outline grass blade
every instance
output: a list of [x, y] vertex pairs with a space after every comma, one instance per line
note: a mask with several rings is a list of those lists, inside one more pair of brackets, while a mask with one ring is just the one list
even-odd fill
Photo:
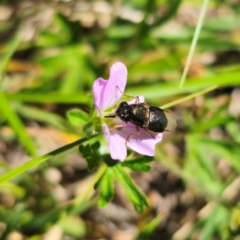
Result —
[[55, 150], [43, 155], [39, 157], [37, 157], [12, 170], [0, 176], [0, 184], [1, 184], [13, 178], [35, 166], [47, 160], [52, 157], [57, 155], [81, 144], [97, 136], [99, 136], [99, 134], [95, 134], [90, 137], [87, 138], [87, 137], [80, 139], [74, 142], [59, 148]]
[[202, 6], [200, 15], [195, 31], [193, 39], [189, 52], [186, 64], [180, 81], [180, 86], [178, 87], [182, 88], [188, 71], [189, 69], [190, 64], [194, 53], [194, 51], [196, 47], [197, 41], [199, 37], [202, 26], [206, 11], [207, 11], [208, 0], [204, 0], [203, 2], [203, 6]]
[[15, 36], [13, 38], [9, 43], [7, 46], [6, 52], [5, 53], [1, 59], [0, 72], [0, 89], [5, 76], [7, 65], [11, 57], [16, 50], [21, 41], [21, 36], [22, 36], [21, 32], [17, 32]]
[[36, 148], [34, 144], [26, 131], [25, 127], [22, 122], [19, 118], [17, 114], [12, 108], [9, 103], [5, 95], [3, 95], [5, 94], [0, 92], [0, 109], [3, 114], [11, 127], [12, 127], [14, 131], [18, 137], [23, 146], [24, 146], [29, 153], [30, 155], [35, 156], [36, 154]]

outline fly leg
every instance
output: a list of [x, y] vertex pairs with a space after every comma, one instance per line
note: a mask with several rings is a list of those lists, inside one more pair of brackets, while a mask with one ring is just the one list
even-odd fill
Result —
[[[119, 91], [119, 92], [123, 94], [121, 95], [131, 98], [135, 98], [136, 100], [135, 99], [135, 104], [139, 104], [140, 103], [139, 96], [135, 96], [137, 97], [131, 95], [125, 94], [123, 93], [119, 87], [120, 86], [116, 86], [116, 87]], [[143, 104], [144, 106], [148, 106], [150, 105], [146, 102], [142, 102], [141, 104]]]
[[138, 99], [137, 101], [136, 99], [137, 102], [135, 103], [139, 103], [139, 101], [138, 96], [137, 97], [123, 93], [117, 84], [116, 87], [119, 91], [121, 93], [122, 93], [123, 96], [130, 98], [134, 98]]
[[150, 106], [147, 102], [143, 102], [142, 104], [147, 107]]
[[110, 130], [110, 132], [114, 130], [114, 129], [118, 129], [119, 130], [124, 127], [128, 125], [126, 124], [117, 124], [113, 126]]
[[150, 136], [154, 139], [156, 139], [152, 134], [147, 128], [142, 128], [150, 135], [152, 135]]
[[126, 143], [125, 143], [126, 145], [130, 137], [135, 136], [136, 136], [140, 135], [140, 131], [138, 127], [136, 125], [135, 127], [137, 132], [135, 133], [133, 133], [129, 134], [127, 138], [126, 139]]

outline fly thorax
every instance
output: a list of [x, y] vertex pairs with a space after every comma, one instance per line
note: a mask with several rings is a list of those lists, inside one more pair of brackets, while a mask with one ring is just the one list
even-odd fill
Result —
[[116, 115], [122, 120], [126, 122], [128, 122], [130, 120], [131, 108], [128, 104], [127, 102], [122, 102], [119, 106], [116, 112]]

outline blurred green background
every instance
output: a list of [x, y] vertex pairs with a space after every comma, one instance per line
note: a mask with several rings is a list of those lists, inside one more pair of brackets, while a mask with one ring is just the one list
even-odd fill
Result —
[[[215, 90], [185, 102], [173, 106], [171, 110], [177, 118], [178, 126], [175, 132], [165, 134], [164, 139], [156, 148], [157, 153], [150, 172], [146, 173], [132, 172], [131, 176], [148, 197], [150, 206], [141, 214], [137, 214], [120, 187], [116, 186], [114, 198], [106, 208], [101, 209], [96, 206], [97, 195], [92, 188], [96, 178], [95, 171], [88, 172], [86, 162], [76, 149], [57, 156], [0, 186], [0, 238], [9, 240], [38, 239], [50, 240], [95, 239], [125, 240], [136, 239], [172, 239], [176, 240], [189, 239], [240, 239], [240, 211], [239, 207], [240, 187], [240, 131], [239, 127], [240, 105], [240, 18], [238, 1], [222, 0], [209, 2], [204, 22], [191, 65], [183, 89], [178, 87], [201, 9], [202, 1], [172, 0], [85, 1], [29, 0], [13, 1], [1, 0], [0, 9], [0, 175], [24, 163], [32, 157], [39, 156], [84, 136], [81, 126], [73, 126], [66, 117], [67, 110], [78, 108], [89, 114], [93, 101], [91, 91], [94, 80], [100, 76], [108, 80], [110, 66], [117, 61], [123, 61], [128, 68], [128, 80], [126, 92], [133, 95], [143, 95], [150, 104], [160, 106], [210, 87], [217, 85]], [[141, 235], [149, 222], [159, 213], [162, 213], [162, 220], [149, 230], [149, 235]]]

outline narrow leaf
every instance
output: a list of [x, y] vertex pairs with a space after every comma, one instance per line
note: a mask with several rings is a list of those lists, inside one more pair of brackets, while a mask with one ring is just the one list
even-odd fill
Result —
[[39, 157], [37, 157], [27, 162], [16, 168], [11, 170], [4, 174], [0, 176], [0, 184], [1, 184], [17, 176], [33, 167], [38, 165], [43, 162], [44, 162], [50, 158], [75, 147], [97, 136], [99, 136], [99, 134], [92, 135], [92, 136], [88, 138], [83, 138], [76, 141], [72, 143], [66, 145], [48, 153], [43, 155]]
[[1, 85], [5, 76], [5, 72], [6, 72], [7, 65], [11, 57], [16, 50], [21, 41], [21, 32], [17, 32], [15, 36], [13, 38], [9, 43], [8, 45], [5, 53], [1, 59], [0, 70], [0, 87], [1, 89]]
[[122, 163], [120, 164], [124, 167], [127, 167], [133, 170], [138, 171], [142, 171], [146, 172], [150, 171], [151, 167], [146, 163], [148, 163], [154, 160], [152, 159], [154, 158], [149, 158], [144, 156], [144, 157], [139, 158], [134, 160], [125, 161]]
[[9, 103], [4, 94], [0, 92], [0, 110], [3, 114], [7, 120], [9, 124], [13, 129], [18, 137], [21, 143], [32, 156], [35, 156], [36, 152], [36, 149], [34, 144], [26, 131], [25, 127], [22, 122], [19, 118], [17, 114], [12, 108]]
[[146, 196], [144, 195], [134, 183], [130, 177], [124, 170], [121, 165], [116, 165], [111, 169], [113, 169], [114, 175], [121, 184], [123, 187], [128, 197], [133, 204], [137, 212], [141, 213], [148, 204]]
[[108, 167], [107, 169], [101, 178], [97, 185], [98, 185], [100, 191], [99, 194], [98, 206], [101, 207], [105, 207], [112, 198], [114, 193], [114, 188], [113, 184], [114, 182], [113, 173], [112, 169]]
[[135, 240], [144, 240], [149, 239], [149, 238], [158, 225], [162, 219], [163, 218], [163, 214], [160, 214], [154, 218], [151, 222], [144, 227], [134, 239]]

